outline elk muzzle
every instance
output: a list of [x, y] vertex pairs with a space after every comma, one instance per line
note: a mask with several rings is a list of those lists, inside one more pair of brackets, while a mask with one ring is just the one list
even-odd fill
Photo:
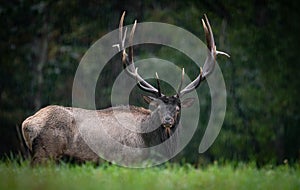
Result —
[[168, 128], [170, 128], [174, 126], [175, 122], [174, 118], [170, 117], [172, 116], [166, 115], [168, 116], [163, 117], [163, 119], [162, 123], [163, 127]]

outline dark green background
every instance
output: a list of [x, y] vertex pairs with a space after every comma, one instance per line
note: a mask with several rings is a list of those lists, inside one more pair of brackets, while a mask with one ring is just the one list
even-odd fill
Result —
[[[225, 121], [220, 134], [212, 147], [204, 154], [197, 154], [198, 148], [204, 129], [200, 127], [190, 143], [175, 160], [201, 164], [216, 160], [254, 161], [260, 164], [281, 163], [285, 160], [293, 162], [300, 158], [299, 96], [299, 33], [299, 1], [270, 1], [266, 0], [224, 1], [175, 1], [160, 1], [156, 0], [138, 1], [133, 0], [129, 1], [23, 1], [6, 1], [0, 3], [0, 157], [12, 153], [28, 154], [18, 134], [22, 121], [42, 107], [52, 103], [71, 107], [72, 81], [77, 67], [86, 50], [97, 40], [110, 31], [117, 28], [120, 16], [123, 10], [127, 11], [126, 24], [131, 24], [136, 17], [140, 22], [147, 21], [170, 23], [184, 28], [204, 40], [201, 18], [206, 12], [211, 23], [218, 49], [229, 52], [231, 59], [222, 58], [218, 59], [225, 79], [227, 91], [227, 109]], [[148, 45], [136, 49], [136, 59], [154, 56], [171, 61], [182, 67], [184, 65], [189, 76], [196, 76], [198, 71], [187, 57], [169, 48]], [[120, 57], [115, 57], [105, 69], [97, 85], [96, 101], [99, 109], [110, 106], [110, 94], [112, 82], [121, 70]], [[202, 84], [197, 91], [201, 99], [201, 122], [200, 126], [206, 126], [210, 110], [210, 99], [207, 84]], [[132, 92], [131, 103], [135, 105], [144, 105], [140, 99], [140, 91], [136, 89]]]

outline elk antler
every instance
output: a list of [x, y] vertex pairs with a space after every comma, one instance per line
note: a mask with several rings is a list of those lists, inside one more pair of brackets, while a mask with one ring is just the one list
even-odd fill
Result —
[[133, 78], [137, 81], [137, 84], [140, 89], [154, 94], [158, 97], [164, 96], [163, 95], [160, 90], [159, 79], [157, 74], [156, 72], [156, 77], [158, 88], [153, 87], [153, 86], [143, 79], [138, 73], [138, 68], [135, 67], [133, 57], [133, 38], [136, 27], [137, 21], [135, 20], [134, 24], [130, 33], [129, 40], [129, 48], [128, 46], [129, 52], [129, 56], [126, 52], [125, 44], [127, 29], [126, 27], [124, 33], [123, 32], [123, 23], [125, 15], [125, 11], [124, 11], [121, 17], [119, 27], [119, 38], [120, 44], [113, 45], [115, 46], [113, 47], [118, 47], [119, 51], [122, 51], [122, 61], [123, 67], [127, 74]]
[[178, 89], [177, 96], [180, 97], [192, 91], [198, 87], [203, 80], [205, 80], [208, 75], [211, 74], [214, 69], [217, 55], [219, 54], [224, 55], [228, 57], [230, 57], [227, 53], [219, 51], [216, 50], [216, 46], [215, 44], [213, 35], [212, 30], [206, 15], [204, 15], [204, 19], [202, 19], [202, 22], [205, 33], [208, 51], [207, 57], [205, 61], [204, 67], [203, 70], [200, 66], [200, 72], [197, 78], [189, 84], [183, 89], [181, 91], [182, 82], [183, 84], [184, 74], [184, 68], [182, 71], [182, 75], [180, 84]]

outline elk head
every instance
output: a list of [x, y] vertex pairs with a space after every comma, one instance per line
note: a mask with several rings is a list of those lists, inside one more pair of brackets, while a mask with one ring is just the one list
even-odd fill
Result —
[[129, 51], [127, 55], [125, 45], [127, 27], [123, 33], [123, 23], [125, 15], [125, 11], [121, 17], [119, 27], [119, 39], [120, 43], [113, 46], [119, 47], [119, 51], [122, 51], [122, 61], [123, 67], [125, 71], [128, 75], [136, 80], [138, 87], [142, 90], [153, 94], [155, 96], [143, 96], [144, 100], [150, 105], [152, 112], [158, 115], [160, 122], [160, 126], [164, 129], [169, 137], [175, 129], [180, 120], [181, 108], [190, 107], [193, 103], [195, 98], [188, 98], [182, 101], [181, 102], [181, 98], [186, 94], [192, 91], [198, 87], [201, 82], [205, 80], [207, 76], [213, 72], [216, 60], [216, 56], [219, 54], [225, 55], [229, 58], [229, 55], [223, 52], [216, 50], [213, 34], [208, 20], [205, 14], [203, 20], [202, 18], [202, 22], [205, 33], [208, 51], [206, 61], [205, 59], [204, 70], [200, 66], [200, 71], [198, 76], [192, 82], [182, 89], [182, 85], [184, 80], [184, 74], [185, 76], [184, 68], [182, 69], [181, 80], [176, 94], [171, 96], [167, 96], [161, 93], [159, 78], [156, 72], [156, 78], [157, 88], [156, 88], [143, 79], [138, 73], [138, 68], [136, 68], [134, 63], [133, 56], [133, 38], [136, 27], [137, 21], [135, 20], [134, 24], [130, 33], [129, 40]]

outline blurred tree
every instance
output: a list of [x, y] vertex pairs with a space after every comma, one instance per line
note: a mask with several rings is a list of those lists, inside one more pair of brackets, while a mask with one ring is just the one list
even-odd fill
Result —
[[[195, 1], [137, 1], [129, 0], [120, 2], [116, 0], [106, 1], [55, 1], [45, 0], [43, 1], [8, 1], [0, 3], [0, 55], [0, 132], [1, 136], [0, 155], [14, 151], [18, 151], [19, 146], [15, 126], [20, 126], [23, 119], [30, 115], [40, 108], [50, 104], [71, 105], [72, 82], [77, 66], [85, 52], [97, 39], [118, 26], [119, 17], [123, 10], [127, 11], [126, 24], [130, 24], [136, 18], [140, 21], [166, 22], [185, 28], [204, 40], [200, 19], [204, 13], [208, 15], [213, 28], [218, 48], [227, 51], [231, 56], [230, 60], [219, 58], [227, 87], [228, 99], [226, 118], [221, 132], [213, 146], [203, 155], [197, 154], [198, 146], [206, 126], [210, 111], [209, 87], [205, 84], [200, 87], [199, 96], [206, 101], [201, 101], [201, 115], [199, 128], [192, 140], [177, 159], [185, 158], [186, 161], [195, 163], [202, 160], [224, 159], [249, 161], [254, 160], [259, 163], [280, 162], [284, 159], [294, 160], [299, 159], [300, 150], [299, 129], [299, 100], [297, 96], [300, 82], [297, 73], [299, 66], [299, 59], [297, 53], [297, 45], [299, 41], [299, 21], [297, 16], [299, 4], [297, 1], [286, 2], [281, 0], [274, 2], [263, 0], [249, 1]], [[169, 48], [148, 45], [137, 52], [135, 59], [155, 56], [171, 61], [182, 67], [188, 68], [186, 72], [192, 77], [198, 74], [192, 62], [184, 55]], [[97, 107], [101, 108], [110, 106], [110, 93], [114, 78], [118, 76], [121, 68], [116, 66], [120, 59], [116, 57], [111, 60], [112, 64], [108, 64], [98, 81], [96, 96]], [[138, 90], [134, 90], [130, 102], [140, 105]]]

